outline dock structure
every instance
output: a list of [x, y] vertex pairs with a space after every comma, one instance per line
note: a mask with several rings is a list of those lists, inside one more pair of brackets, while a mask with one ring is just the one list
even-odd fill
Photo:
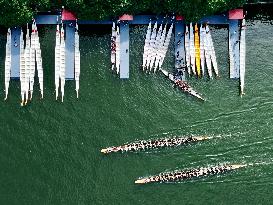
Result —
[[[76, 18], [74, 14], [65, 10], [61, 12], [53, 13], [49, 12], [45, 13], [41, 13], [35, 17], [36, 24], [40, 25], [43, 24], [58, 24], [62, 23], [65, 25], [66, 35], [66, 43], [65, 52], [67, 56], [66, 61], [66, 72], [65, 74], [66, 80], [70, 80], [74, 79], [74, 69], [75, 59], [74, 61], [75, 51], [74, 47], [75, 39], [75, 26]], [[201, 19], [198, 23], [203, 24], [215, 24], [228, 25], [229, 30], [230, 54], [233, 58], [233, 64], [235, 65], [230, 67], [230, 78], [239, 78], [239, 70], [240, 66], [239, 57], [240, 53], [239, 40], [240, 20], [243, 19], [243, 9], [236, 9], [224, 14], [206, 17]], [[168, 24], [173, 23], [173, 19], [170, 17], [151, 15], [138, 15], [134, 16], [124, 15], [118, 19], [120, 26], [120, 35], [121, 39], [120, 48], [120, 78], [125, 80], [129, 78], [129, 36], [129, 25], [148, 25], [151, 20], [152, 23], [159, 22], [163, 22]], [[174, 67], [176, 71], [185, 66], [185, 57], [184, 34], [185, 25], [184, 20], [180, 17], [175, 19], [175, 65]], [[19, 44], [21, 27], [17, 27], [12, 29], [11, 50], [11, 78], [15, 79], [19, 79], [20, 55], [20, 46]], [[111, 25], [113, 21], [111, 20], [98, 21], [92, 20], [80, 20], [77, 24], [107, 24]], [[185, 73], [182, 69], [183, 78], [185, 78]], [[178, 59], [177, 58], [177, 53], [179, 54]]]
[[10, 75], [11, 79], [19, 79], [20, 77], [20, 41], [21, 29], [20, 27], [16, 27], [11, 29], [11, 71]]
[[240, 39], [240, 20], [242, 20], [244, 18], [243, 11], [242, 9], [235, 9], [229, 11], [229, 44], [230, 64], [230, 78], [238, 79], [240, 75], [240, 43], [239, 45]]
[[133, 20], [133, 16], [129, 15], [124, 15], [119, 18], [120, 30], [120, 74], [120, 79], [128, 79], [129, 77], [129, 22]]
[[186, 76], [186, 68], [185, 43], [184, 37], [185, 33], [185, 27], [184, 18], [181, 16], [176, 16], [175, 27], [175, 67], [174, 72], [180, 73], [181, 75], [182, 80], [185, 80]]

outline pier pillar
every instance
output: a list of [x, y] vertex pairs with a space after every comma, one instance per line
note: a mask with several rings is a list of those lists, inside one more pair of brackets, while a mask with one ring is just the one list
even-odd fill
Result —
[[182, 16], [178, 16], [176, 17], [175, 28], [175, 72], [177, 73], [181, 73], [182, 80], [185, 80], [185, 71], [186, 67], [185, 54], [185, 49], [184, 40], [185, 28], [184, 19]]
[[244, 15], [243, 14], [243, 9], [235, 9], [229, 11], [229, 49], [230, 59], [233, 59], [233, 61], [230, 61], [230, 78], [234, 78], [235, 79], [239, 78], [240, 72], [240, 42], [240, 20], [243, 19]]
[[18, 79], [20, 78], [20, 42], [21, 28], [19, 27], [15, 27], [11, 29], [11, 78]]
[[66, 80], [74, 80], [74, 73], [75, 55], [75, 21], [69, 21], [71, 22], [66, 21], [65, 28], [65, 64], [66, 68], [65, 75]]
[[133, 20], [133, 16], [125, 14], [119, 18], [120, 22], [120, 79], [128, 79], [129, 77], [129, 21], [131, 21]]
[[121, 22], [120, 23], [120, 78], [123, 79], [128, 79], [129, 77], [129, 26], [128, 22], [124, 21], [123, 21]]

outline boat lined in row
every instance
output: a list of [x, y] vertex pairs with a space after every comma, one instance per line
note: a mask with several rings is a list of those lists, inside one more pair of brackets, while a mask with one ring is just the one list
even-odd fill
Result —
[[197, 76], [200, 77], [201, 75], [201, 71], [200, 56], [200, 43], [199, 30], [197, 24], [195, 24], [194, 31], [194, 38], [195, 50], [195, 54], [196, 66]]
[[228, 165], [223, 165], [211, 167], [204, 168], [200, 168], [189, 170], [180, 170], [171, 172], [161, 173], [158, 175], [156, 175], [139, 179], [134, 182], [137, 184], [144, 184], [158, 182], [177, 182], [196, 178], [201, 177], [212, 175], [222, 174], [236, 169], [242, 168], [247, 166], [248, 165], [240, 164], [232, 164]]
[[75, 77], [76, 89], [75, 87], [77, 98], [79, 97], [79, 87], [80, 71], [80, 55], [79, 42], [78, 25], [76, 22], [75, 35], [75, 69], [74, 67], [75, 71]]
[[241, 30], [240, 41], [240, 88], [241, 96], [244, 95], [244, 91], [245, 77], [245, 55], [246, 51], [245, 34], [246, 28], [245, 19], [243, 19], [242, 22]]
[[171, 37], [172, 36], [173, 24], [172, 24], [167, 33], [167, 24], [166, 24], [163, 29], [163, 24], [160, 25], [158, 29], [158, 27], [157, 21], [154, 25], [152, 29], [151, 22], [150, 21], [147, 31], [145, 41], [143, 57], [143, 61], [142, 68], [143, 70], [147, 70], [150, 72], [155, 72], [159, 69], [160, 70], [167, 52]]
[[205, 100], [199, 93], [194, 90], [193, 89], [187, 82], [182, 80], [178, 77], [176, 77], [171, 73], [168, 72], [168, 71], [161, 69], [162, 73], [167, 77], [177, 86], [184, 92], [189, 94], [203, 101], [205, 101]]
[[138, 151], [150, 149], [154, 149], [167, 147], [171, 147], [183, 145], [190, 143], [201, 141], [209, 139], [207, 136], [193, 136], [191, 137], [185, 137], [164, 138], [156, 139], [144, 140], [119, 146], [109, 147], [101, 150], [102, 153], [106, 154], [114, 152], [121, 152], [134, 151]]
[[116, 62], [116, 26], [114, 22], [113, 21], [112, 27], [111, 42], [111, 67], [112, 71], [114, 71]]
[[11, 72], [11, 30], [9, 27], [7, 34], [6, 50], [5, 65], [5, 100], [7, 99], [8, 95], [9, 87]]
[[[201, 25], [198, 30], [198, 27], [196, 23], [194, 27], [193, 26], [191, 22], [188, 27], [186, 24], [185, 35], [185, 53], [187, 69], [189, 76], [192, 72], [194, 76], [196, 74], [199, 78], [201, 75], [201, 69], [203, 77], [205, 74], [205, 67], [207, 68], [208, 72], [209, 78], [212, 78], [212, 68], [214, 69], [216, 76], [219, 76], [218, 65], [217, 66], [216, 56], [214, 48], [210, 30], [208, 26], [209, 25]], [[205, 65], [206, 62], [206, 67]]]

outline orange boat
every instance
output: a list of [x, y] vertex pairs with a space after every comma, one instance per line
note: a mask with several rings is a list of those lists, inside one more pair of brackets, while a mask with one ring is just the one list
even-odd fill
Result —
[[201, 76], [201, 72], [200, 57], [200, 40], [198, 28], [197, 24], [195, 24], [194, 34], [195, 48], [195, 58], [196, 62], [197, 76], [199, 77]]

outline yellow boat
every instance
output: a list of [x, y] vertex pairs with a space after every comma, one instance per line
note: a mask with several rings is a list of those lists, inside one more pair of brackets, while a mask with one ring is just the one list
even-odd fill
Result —
[[200, 40], [198, 28], [197, 24], [195, 24], [194, 36], [195, 44], [195, 58], [196, 62], [197, 76], [199, 77], [201, 76], [201, 72], [200, 57]]

